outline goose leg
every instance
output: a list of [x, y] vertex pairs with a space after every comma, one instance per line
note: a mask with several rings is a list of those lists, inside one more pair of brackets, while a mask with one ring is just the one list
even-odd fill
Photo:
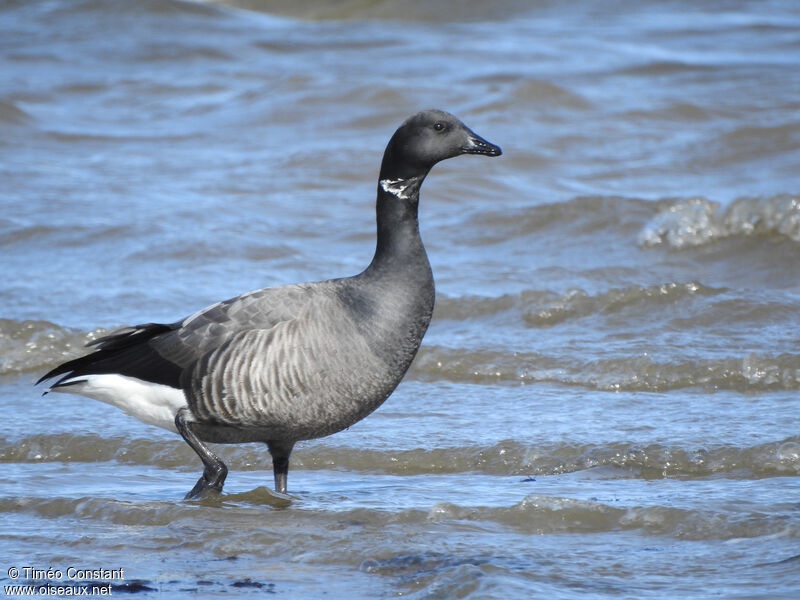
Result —
[[289, 458], [293, 448], [294, 442], [284, 442], [270, 441], [266, 442], [273, 461], [273, 468], [275, 484], [275, 491], [282, 493], [286, 493], [287, 487], [287, 479], [289, 464]]
[[208, 448], [189, 427], [186, 417], [190, 410], [185, 407], [179, 410], [175, 418], [175, 424], [178, 431], [185, 440], [201, 459], [204, 465], [204, 472], [190, 492], [184, 498], [189, 499], [198, 497], [210, 490], [221, 492], [228, 470], [225, 464], [212, 452]]

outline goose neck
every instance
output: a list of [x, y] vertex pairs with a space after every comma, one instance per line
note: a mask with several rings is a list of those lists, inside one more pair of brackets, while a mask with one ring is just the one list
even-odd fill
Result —
[[377, 242], [376, 253], [371, 266], [375, 266], [391, 263], [407, 264], [421, 261], [427, 264], [427, 258], [419, 232], [418, 214], [419, 190], [424, 176], [406, 178], [381, 177], [378, 187], [376, 209], [377, 231]]

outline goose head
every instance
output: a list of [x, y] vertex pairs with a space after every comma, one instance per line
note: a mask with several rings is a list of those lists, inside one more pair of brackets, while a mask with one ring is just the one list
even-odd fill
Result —
[[498, 156], [502, 154], [500, 147], [489, 142], [476, 134], [454, 116], [446, 112], [438, 110], [425, 110], [410, 117], [400, 126], [389, 141], [384, 156], [381, 169], [381, 180], [391, 181], [425, 177], [432, 167], [438, 162], [464, 154], [480, 154], [488, 156]]

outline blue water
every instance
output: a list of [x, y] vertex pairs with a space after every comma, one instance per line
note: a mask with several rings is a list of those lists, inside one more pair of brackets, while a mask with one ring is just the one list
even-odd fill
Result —
[[[124, 568], [124, 579], [99, 578], [116, 595], [195, 597], [266, 593], [295, 598], [797, 598], [800, 592], [800, 437], [798, 430], [800, 275], [800, 6], [788, 1], [699, 4], [687, 2], [454, 3], [225, 1], [221, 2], [54, 0], [0, 5], [0, 378], [0, 462], [5, 470], [0, 492], [1, 584], [78, 585], [83, 581], [11, 580], [9, 568]], [[356, 274], [374, 251], [374, 197], [382, 148], [404, 117], [429, 106], [449, 110], [505, 151], [496, 161], [467, 156], [436, 166], [422, 189], [420, 224], [437, 283], [437, 310], [418, 357], [403, 383], [377, 412], [343, 433], [299, 445], [292, 457], [289, 506], [273, 498], [270, 458], [259, 444], [217, 447], [231, 471], [222, 497], [201, 502], [181, 501], [201, 471], [197, 457], [178, 436], [140, 423], [109, 406], [73, 395], [41, 395], [35, 379], [103, 332], [125, 324], [174, 321], [218, 300], [265, 286]]]

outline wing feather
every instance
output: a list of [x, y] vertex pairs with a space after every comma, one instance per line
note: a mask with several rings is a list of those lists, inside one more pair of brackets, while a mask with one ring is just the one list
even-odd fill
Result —
[[200, 359], [244, 331], [255, 329], [270, 329], [280, 322], [294, 318], [313, 294], [315, 284], [300, 284], [263, 289], [242, 295], [210, 306], [177, 323], [169, 324], [148, 323], [119, 329], [86, 345], [96, 347], [93, 352], [61, 364], [44, 375], [38, 382], [61, 376], [52, 387], [57, 387], [83, 375], [115, 373], [177, 388], [181, 387], [181, 374], [192, 367]]

